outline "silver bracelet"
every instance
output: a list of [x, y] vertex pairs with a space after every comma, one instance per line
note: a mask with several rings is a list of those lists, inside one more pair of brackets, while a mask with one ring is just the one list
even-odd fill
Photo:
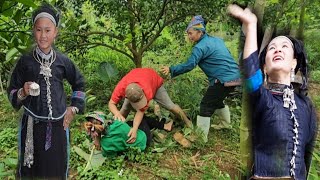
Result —
[[20, 101], [24, 100], [28, 97], [26, 96], [22, 96], [22, 92], [23, 88], [20, 88], [17, 93], [17, 96]]

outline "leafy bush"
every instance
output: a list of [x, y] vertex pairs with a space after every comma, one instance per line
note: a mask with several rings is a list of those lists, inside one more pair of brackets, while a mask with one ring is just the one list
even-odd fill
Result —
[[[317, 30], [309, 30], [305, 32], [305, 38], [304, 42], [306, 50], [308, 57], [309, 68], [312, 70], [320, 70], [320, 53], [319, 49], [320, 45], [320, 32]], [[314, 80], [316, 80], [315, 78]]]
[[313, 70], [315, 71], [311, 71], [310, 76], [310, 81], [316, 83], [320, 83], [320, 70]]
[[6, 177], [9, 179], [13, 179], [15, 170], [16, 169], [18, 153], [17, 148], [18, 150], [17, 143], [17, 129], [11, 128], [6, 128], [0, 132], [0, 177]]

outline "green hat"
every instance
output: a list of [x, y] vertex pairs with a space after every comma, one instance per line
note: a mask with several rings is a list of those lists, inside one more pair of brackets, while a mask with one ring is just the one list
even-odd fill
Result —
[[93, 111], [95, 112], [91, 112], [86, 115], [86, 119], [93, 118], [101, 122], [102, 122], [103, 125], [106, 119], [106, 116], [103, 112], [99, 111]]

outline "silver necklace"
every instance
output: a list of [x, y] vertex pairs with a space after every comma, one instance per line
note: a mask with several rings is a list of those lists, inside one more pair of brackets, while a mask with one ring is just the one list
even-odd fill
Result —
[[[33, 54], [34, 58], [40, 65], [40, 73], [38, 74], [42, 74], [46, 83], [47, 87], [47, 104], [49, 112], [48, 116], [50, 120], [51, 118], [52, 120], [52, 113], [51, 96], [51, 92], [50, 88], [51, 84], [49, 80], [52, 76], [51, 69], [51, 65], [55, 62], [56, 58], [56, 52], [52, 49], [48, 56], [44, 56], [43, 57], [42, 52], [38, 47], [34, 50]], [[42, 57], [40, 56], [42, 55]]]
[[45, 77], [52, 77], [51, 70], [51, 66], [54, 62], [56, 58], [56, 54], [54, 50], [52, 48], [48, 55], [46, 55], [37, 47], [34, 52], [33, 55], [35, 59], [40, 65], [40, 74], [41, 74]]
[[284, 89], [283, 97], [284, 103], [283, 105], [284, 107], [289, 109], [291, 113], [291, 115], [290, 119], [293, 121], [294, 127], [292, 131], [294, 132], [294, 138], [293, 136], [294, 142], [293, 150], [292, 155], [292, 157], [290, 161], [290, 167], [291, 165], [290, 171], [291, 177], [292, 175], [295, 179], [296, 158], [299, 142], [299, 133], [298, 129], [299, 125], [298, 121], [294, 113], [294, 110], [298, 108], [297, 107], [294, 98], [294, 92], [293, 88], [288, 88]]
[[[48, 117], [50, 121], [52, 118], [52, 114], [51, 95], [50, 85], [51, 86], [49, 79], [52, 77], [51, 70], [51, 66], [54, 62], [56, 58], [56, 54], [54, 50], [52, 49], [48, 55], [46, 55], [38, 48], [40, 47], [36, 47], [36, 48], [33, 52], [33, 56], [36, 61], [40, 64], [40, 73], [38, 74], [42, 74], [46, 83], [47, 87], [47, 103], [49, 111]], [[28, 167], [30, 169], [34, 162], [34, 151], [33, 130], [33, 119], [29, 114], [27, 121], [27, 128], [25, 144], [24, 160], [23, 165]]]

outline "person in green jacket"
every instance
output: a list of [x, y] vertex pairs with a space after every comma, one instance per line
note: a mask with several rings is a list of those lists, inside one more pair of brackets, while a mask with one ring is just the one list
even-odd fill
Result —
[[90, 135], [97, 150], [102, 150], [102, 156], [115, 156], [119, 153], [126, 151], [130, 148], [136, 148], [141, 150], [141, 151], [145, 150], [147, 146], [149, 146], [152, 140], [152, 135], [150, 130], [154, 128], [158, 129], [162, 129], [168, 131], [172, 130], [173, 121], [166, 123], [165, 119], [158, 120], [150, 117], [144, 116], [141, 123], [138, 128], [137, 133], [136, 141], [132, 143], [127, 142], [128, 138], [128, 134], [133, 124], [132, 121], [125, 122], [118, 120], [112, 120], [108, 119], [104, 113], [97, 111], [86, 114], [86, 120], [88, 121], [83, 124], [88, 135]]
[[206, 143], [210, 125], [210, 118], [215, 111], [224, 120], [219, 124], [213, 127], [217, 129], [226, 128], [231, 128], [229, 107], [222, 101], [234, 90], [235, 86], [240, 84], [240, 73], [238, 65], [235, 61], [225, 45], [223, 40], [217, 37], [209, 36], [206, 32], [206, 23], [200, 14], [193, 17], [186, 30], [189, 39], [195, 43], [190, 56], [186, 62], [178, 65], [167, 67], [169, 66], [164, 66], [161, 70], [164, 75], [171, 75], [172, 78], [190, 71], [198, 65], [206, 75], [210, 83], [210, 85], [201, 102], [200, 107], [200, 113], [197, 117], [197, 125], [204, 133], [204, 140]]

